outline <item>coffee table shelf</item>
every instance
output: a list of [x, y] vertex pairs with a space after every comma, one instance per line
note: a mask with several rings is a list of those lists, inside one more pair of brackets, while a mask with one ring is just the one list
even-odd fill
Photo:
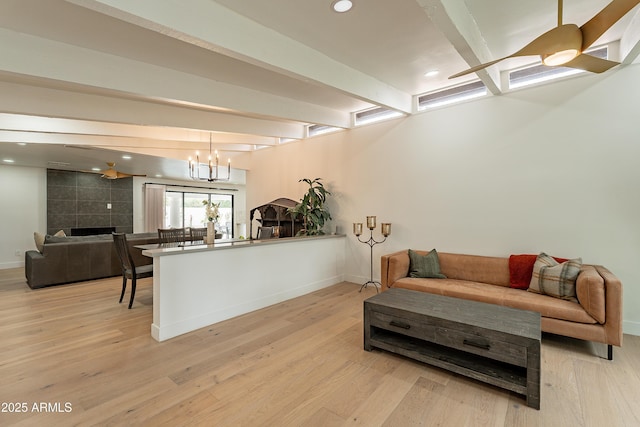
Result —
[[372, 335], [371, 346], [401, 355], [469, 377], [509, 390], [519, 394], [525, 395], [527, 390], [527, 377], [525, 368], [494, 360], [415, 338], [398, 334], [381, 329], [377, 329]]

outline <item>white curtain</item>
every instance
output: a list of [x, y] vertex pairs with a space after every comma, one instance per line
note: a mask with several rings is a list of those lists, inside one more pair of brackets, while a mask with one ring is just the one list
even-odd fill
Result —
[[145, 228], [147, 232], [157, 232], [157, 228], [164, 228], [165, 204], [165, 196], [166, 186], [155, 184], [145, 184]]

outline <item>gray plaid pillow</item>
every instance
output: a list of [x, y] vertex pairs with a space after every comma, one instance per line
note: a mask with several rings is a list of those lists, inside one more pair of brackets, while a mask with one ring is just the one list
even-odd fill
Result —
[[559, 263], [549, 255], [542, 253], [537, 256], [534, 266], [532, 277], [528, 291], [536, 293], [549, 295], [558, 298], [573, 300], [576, 298], [576, 280], [582, 266], [582, 259], [578, 258], [569, 260], [563, 263]]

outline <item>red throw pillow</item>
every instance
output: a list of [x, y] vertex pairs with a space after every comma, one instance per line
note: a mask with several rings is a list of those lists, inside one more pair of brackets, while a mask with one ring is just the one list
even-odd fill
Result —
[[510, 255], [509, 260], [510, 287], [518, 289], [528, 289], [532, 277], [533, 267], [537, 258], [537, 255], [524, 254], [520, 255]]
[[[533, 269], [537, 256], [532, 254], [523, 254], [519, 255], [511, 255], [509, 258], [510, 286], [512, 288], [527, 290], [529, 286], [532, 277]], [[568, 259], [553, 257], [557, 262], [561, 263], [567, 261]]]

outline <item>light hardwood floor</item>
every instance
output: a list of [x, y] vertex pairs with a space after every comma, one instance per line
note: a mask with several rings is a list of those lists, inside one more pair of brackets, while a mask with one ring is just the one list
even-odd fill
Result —
[[[387, 426], [640, 426], [640, 337], [626, 335], [623, 348], [615, 348], [613, 362], [606, 361], [606, 346], [549, 335], [543, 335], [541, 411], [527, 407], [523, 398], [501, 389], [380, 351], [367, 352], [362, 349], [362, 301], [376, 293], [371, 287], [359, 294], [357, 284], [344, 283], [160, 343], [151, 339], [152, 300], [151, 279], [141, 280], [133, 310], [119, 303], [120, 277], [30, 291], [20, 269], [0, 270], [0, 397], [4, 410], [15, 410], [15, 403], [27, 403], [27, 413], [0, 413], [0, 425], [73, 425], [340, 426], [344, 425]], [[42, 403], [62, 412], [36, 412], [33, 405]]]

